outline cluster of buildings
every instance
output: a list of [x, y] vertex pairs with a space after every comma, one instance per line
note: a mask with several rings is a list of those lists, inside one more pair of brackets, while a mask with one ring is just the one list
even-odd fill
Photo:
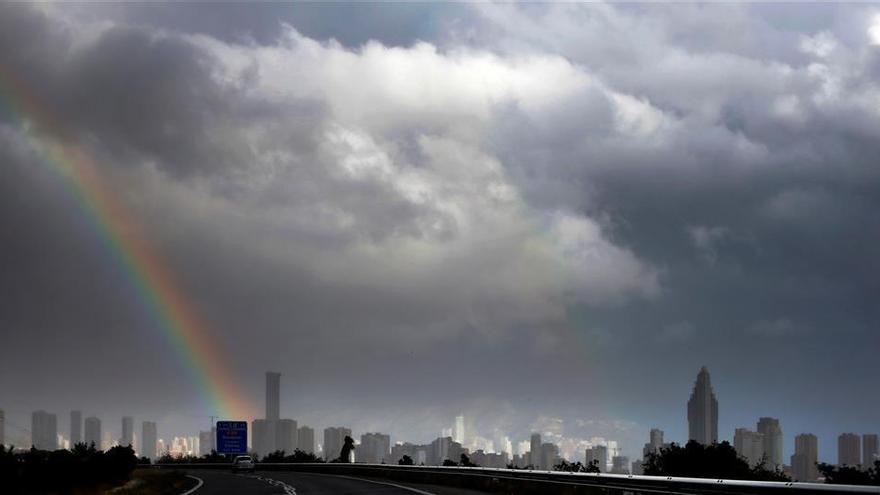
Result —
[[[753, 467], [763, 463], [767, 469], [783, 471], [797, 481], [816, 481], [819, 477], [817, 466], [818, 458], [818, 440], [815, 434], [803, 433], [795, 437], [794, 453], [790, 458], [790, 464], [784, 464], [783, 448], [784, 438], [779, 419], [770, 417], [760, 417], [754, 430], [746, 427], [735, 428], [733, 445], [736, 452]], [[718, 442], [718, 403], [712, 388], [708, 370], [704, 366], [699, 372], [687, 406], [689, 439], [707, 445]], [[838, 437], [838, 466], [872, 466], [880, 457], [877, 434], [858, 435], [853, 433], [844, 433]], [[669, 444], [663, 443], [663, 432], [652, 428], [649, 442], [643, 449], [644, 456], [658, 451]], [[638, 474], [641, 470], [641, 461], [635, 461], [632, 465], [633, 473]]]
[[[251, 426], [251, 450], [262, 457], [276, 451], [283, 451], [288, 454], [292, 454], [296, 450], [314, 454], [316, 450], [314, 429], [304, 425], [299, 426], [295, 420], [280, 418], [280, 373], [266, 372], [266, 399], [265, 418], [253, 420]], [[328, 433], [325, 429], [325, 438]], [[340, 450], [342, 444], [338, 443]]]
[[[30, 433], [32, 446], [44, 450], [68, 449], [79, 443], [87, 445], [94, 444], [96, 448], [105, 450], [118, 445], [135, 447], [139, 455], [153, 458], [157, 457], [159, 442], [157, 435], [157, 426], [155, 422], [147, 421], [142, 422], [140, 442], [135, 434], [134, 418], [128, 416], [122, 417], [121, 430], [122, 434], [120, 438], [114, 440], [109, 433], [102, 430], [102, 421], [98, 417], [92, 416], [83, 418], [81, 410], [74, 410], [70, 412], [69, 421], [69, 437], [60, 433], [57, 415], [43, 410], [32, 412]], [[0, 410], [0, 444], [4, 443], [5, 437], [5, 414]]]
[[[443, 429], [440, 436], [428, 444], [392, 443], [390, 435], [377, 432], [363, 433], [348, 461], [371, 463], [396, 463], [406, 456], [418, 465], [441, 465], [448, 460], [458, 462], [463, 454], [467, 454], [471, 462], [480, 466], [502, 468], [512, 465], [516, 467], [550, 470], [562, 460], [557, 444], [542, 441], [541, 433], [532, 433], [528, 443], [522, 442], [519, 453], [512, 456], [506, 451], [493, 452], [491, 448], [469, 450], [465, 445], [464, 416], [457, 416], [452, 427]], [[113, 440], [108, 432], [103, 432], [101, 420], [93, 416], [83, 418], [81, 410], [70, 412], [69, 438], [59, 434], [57, 415], [41, 410], [31, 413], [31, 444], [38, 449], [51, 450], [69, 448], [78, 443], [92, 444], [105, 450], [115, 445], [133, 446], [138, 455], [154, 459], [166, 452], [176, 456], [209, 454], [215, 449], [216, 433], [214, 429], [200, 432], [198, 437], [176, 437], [168, 444], [158, 438], [157, 425], [151, 421], [142, 421], [140, 436], [136, 436], [134, 418], [127, 416], [122, 418], [121, 438]], [[297, 450], [312, 454], [320, 454], [327, 461], [338, 460], [346, 437], [353, 437], [351, 428], [339, 426], [323, 429], [323, 444], [317, 444], [314, 429], [280, 417], [280, 373], [266, 372], [266, 418], [252, 420], [250, 436], [252, 452], [262, 457], [278, 450], [289, 454]], [[752, 467], [762, 463], [769, 469], [780, 469], [798, 481], [817, 481], [818, 439], [813, 433], [801, 433], [794, 438], [794, 453], [786, 466], [783, 457], [783, 431], [778, 418], [762, 417], [757, 420], [754, 430], [748, 427], [735, 428], [732, 446]], [[704, 366], [698, 373], [687, 407], [688, 439], [707, 445], [718, 442], [718, 403], [712, 387], [708, 370]], [[838, 466], [871, 466], [880, 456], [877, 434], [844, 433], [838, 437]], [[620, 455], [615, 441], [602, 441], [588, 447], [584, 454], [585, 465], [595, 463], [601, 472], [642, 474], [642, 460], [629, 461], [628, 457]], [[653, 428], [642, 450], [643, 459], [668, 447], [662, 430]], [[5, 444], [6, 416], [0, 409], [0, 444]], [[497, 440], [511, 450], [509, 438]]]

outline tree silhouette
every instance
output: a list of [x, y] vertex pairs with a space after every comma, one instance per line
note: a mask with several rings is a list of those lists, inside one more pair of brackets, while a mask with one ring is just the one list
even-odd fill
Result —
[[286, 454], [284, 450], [277, 450], [262, 458], [262, 462], [283, 463], [313, 463], [324, 462], [323, 460], [311, 453], [305, 452], [296, 448], [293, 454]]
[[81, 443], [73, 446], [71, 450], [61, 449], [53, 451], [47, 451], [34, 448], [24, 452], [15, 452], [0, 445], [0, 490], [4, 493], [56, 493], [89, 492], [101, 485], [119, 485], [128, 481], [138, 461], [131, 447], [115, 447], [105, 452], [96, 449], [94, 445], [87, 446]]
[[344, 439], [344, 443], [341, 450], [339, 458], [338, 457], [337, 462], [346, 463], [350, 462], [352, 452], [355, 450], [354, 441], [350, 436], [346, 435]]
[[572, 463], [564, 459], [563, 459], [552, 468], [556, 471], [573, 472], [599, 472], [597, 461], [593, 461], [586, 466], [579, 462]]
[[781, 470], [770, 470], [762, 463], [752, 469], [746, 460], [738, 455], [733, 447], [727, 442], [704, 445], [692, 440], [682, 447], [674, 443], [667, 447], [661, 449], [659, 453], [649, 453], [643, 463], [645, 475], [677, 476], [722, 479], [734, 479], [768, 481], [791, 481]]
[[413, 461], [411, 457], [407, 455], [403, 455], [403, 456], [398, 462], [399, 465], [414, 465]]
[[874, 462], [873, 468], [861, 469], [855, 466], [839, 466], [823, 463], [817, 464], [818, 469], [824, 477], [826, 483], [854, 485], [880, 485], [880, 460]]

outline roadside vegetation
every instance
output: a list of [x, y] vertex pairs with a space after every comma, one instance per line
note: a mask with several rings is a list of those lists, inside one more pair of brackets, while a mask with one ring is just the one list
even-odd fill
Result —
[[195, 486], [197, 481], [187, 477], [183, 472], [175, 470], [167, 470], [145, 468], [134, 471], [129, 482], [106, 493], [112, 495], [178, 495]]
[[648, 454], [643, 463], [645, 475], [650, 475], [763, 481], [790, 481], [792, 480], [779, 469], [768, 468], [764, 462], [751, 467], [746, 460], [738, 455], [733, 447], [727, 442], [704, 445], [692, 440], [683, 446], [673, 443], [668, 447], [661, 449], [659, 453]]
[[0, 492], [7, 494], [51, 493], [101, 493], [129, 482], [138, 462], [132, 447], [114, 447], [106, 451], [97, 450], [94, 445], [76, 444], [72, 450], [61, 449], [53, 451], [40, 450], [33, 448], [27, 451], [18, 452], [0, 445]]
[[873, 467], [863, 468], [860, 466], [839, 466], [823, 463], [817, 465], [819, 471], [824, 477], [827, 483], [855, 485], [876, 485], [880, 486], [880, 459], [874, 462]]

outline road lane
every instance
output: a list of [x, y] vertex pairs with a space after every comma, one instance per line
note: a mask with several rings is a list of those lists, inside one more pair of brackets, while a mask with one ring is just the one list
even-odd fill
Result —
[[237, 495], [241, 494], [268, 495], [425, 495], [478, 495], [482, 492], [430, 485], [424, 485], [338, 475], [296, 472], [290, 471], [258, 471], [252, 474], [237, 473], [221, 470], [188, 470], [187, 473], [203, 481], [203, 485], [194, 491], [190, 495]]
[[234, 473], [222, 470], [187, 470], [188, 474], [203, 481], [203, 485], [194, 491], [191, 495], [238, 495], [242, 494], [253, 495], [294, 495], [280, 486], [274, 485], [253, 475]]
[[435, 495], [429, 492], [411, 489], [389, 482], [374, 481], [345, 476], [283, 471], [269, 471], [267, 472], [258, 472], [257, 476], [273, 479], [284, 483], [294, 488], [296, 495], [323, 495], [327, 494], [352, 495]]
[[308, 473], [289, 471], [266, 471], [257, 475], [273, 478], [283, 482], [295, 488], [297, 495], [349, 494], [355, 495], [480, 495], [484, 492], [431, 485], [426, 485], [404, 482], [339, 475]]

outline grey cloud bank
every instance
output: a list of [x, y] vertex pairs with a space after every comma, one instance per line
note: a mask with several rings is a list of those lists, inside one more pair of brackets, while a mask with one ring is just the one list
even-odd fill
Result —
[[[808, 430], [819, 434], [821, 457], [830, 461], [837, 432], [877, 430], [878, 397], [864, 395], [878, 376], [878, 204], [880, 11], [870, 6], [806, 6], [825, 21], [773, 6], [482, 5], [376, 6], [356, 29], [346, 6], [255, 9], [248, 17], [231, 5], [209, 14], [190, 5], [174, 16], [163, 6], [0, 6], [0, 67], [24, 81], [57, 116], [69, 138], [88, 149], [149, 232], [231, 356], [229, 365], [260, 403], [262, 372], [271, 368], [284, 373], [285, 413], [317, 426], [328, 420], [426, 441], [463, 410], [487, 436], [497, 427], [522, 440], [539, 418], [560, 418], [568, 438], [619, 438], [626, 453], [635, 455], [652, 425], [665, 429], [672, 440], [685, 440], [684, 403], [698, 367], [709, 365], [720, 404], [722, 438], [762, 416], [779, 416], [787, 436]], [[3, 227], [0, 291], [1, 397], [22, 407], [151, 414], [179, 428], [201, 425], [203, 410], [176, 357], [138, 305], [126, 279], [113, 269], [63, 186], [41, 167], [24, 134], [43, 132], [5, 115], [0, 120], [0, 223]], [[390, 27], [383, 13], [404, 19], [399, 29]]]

